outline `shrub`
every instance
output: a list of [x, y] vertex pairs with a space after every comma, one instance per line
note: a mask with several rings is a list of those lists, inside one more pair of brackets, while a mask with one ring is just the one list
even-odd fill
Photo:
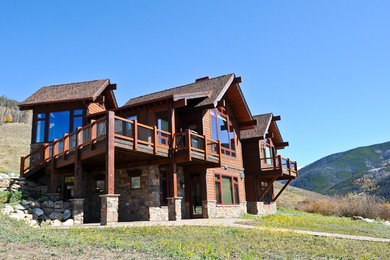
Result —
[[18, 191], [3, 191], [1, 192], [0, 193], [0, 204], [9, 203], [18, 203], [21, 201], [22, 197], [22, 193]]
[[390, 203], [386, 203], [383, 199], [370, 195], [366, 194], [359, 195], [353, 194], [349, 194], [345, 196], [336, 196], [317, 199], [307, 199], [297, 205], [297, 209], [300, 210], [312, 213], [318, 213], [324, 215], [332, 215], [350, 217], [354, 216], [358, 216], [375, 219], [380, 218], [386, 220], [390, 220]]

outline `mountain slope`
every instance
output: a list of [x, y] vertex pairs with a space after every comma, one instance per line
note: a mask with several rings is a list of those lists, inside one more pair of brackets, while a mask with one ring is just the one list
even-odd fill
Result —
[[344, 152], [333, 154], [323, 158], [301, 169], [299, 178], [292, 183], [291, 185], [324, 194], [332, 195], [336, 194], [341, 195], [350, 192], [366, 192], [381, 196], [390, 199], [390, 142], [383, 143], [365, 147], [361, 147]]

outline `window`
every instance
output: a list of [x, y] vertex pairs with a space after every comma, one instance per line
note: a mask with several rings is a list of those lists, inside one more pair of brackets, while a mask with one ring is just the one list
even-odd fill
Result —
[[41, 114], [37, 114], [36, 135], [36, 140], [34, 140], [38, 143], [40, 142], [44, 142], [45, 138], [45, 124], [46, 114], [44, 113], [39, 113]]
[[263, 153], [264, 163], [271, 165], [273, 165], [273, 160], [272, 145], [271, 145], [269, 140], [267, 139], [262, 143], [262, 147]]
[[234, 133], [234, 129], [232, 124], [229, 119], [229, 117], [225, 114], [225, 110], [223, 108], [219, 108], [219, 110], [215, 109], [211, 110], [211, 119], [212, 139], [221, 141], [221, 153], [229, 156], [236, 157], [235, 137]]
[[215, 175], [216, 198], [217, 204], [239, 204], [239, 194], [238, 183], [238, 179], [237, 177], [229, 176], [218, 174]]
[[131, 189], [141, 189], [141, 176], [135, 176], [131, 177], [130, 181]]
[[82, 127], [83, 123], [82, 120], [83, 122], [83, 110], [79, 109], [81, 110], [74, 110], [73, 113], [73, 131], [76, 131], [78, 127]]
[[[161, 115], [157, 115], [157, 128], [160, 130], [167, 132], [169, 132], [169, 125], [168, 121], [165, 117]], [[165, 133], [159, 132], [158, 133], [158, 143], [161, 145], [169, 146], [169, 135]]]
[[69, 133], [69, 129], [70, 115], [69, 111], [63, 111], [61, 112], [55, 112], [49, 113], [49, 131], [48, 140], [49, 142], [54, 140], [55, 139], [63, 138], [64, 134]]
[[45, 113], [39, 113], [36, 117], [35, 142], [50, 142], [56, 139], [62, 138], [66, 134], [75, 131], [79, 127], [83, 126], [83, 109], [77, 109], [72, 111], [64, 111]]
[[96, 183], [96, 191], [99, 193], [103, 193], [105, 189], [105, 180], [97, 180]]
[[168, 199], [169, 184], [167, 170], [165, 167], [161, 167], [160, 170], [160, 204], [161, 206], [165, 206], [168, 205]]

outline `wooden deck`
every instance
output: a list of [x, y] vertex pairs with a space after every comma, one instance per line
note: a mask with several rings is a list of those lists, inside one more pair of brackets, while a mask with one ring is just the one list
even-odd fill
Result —
[[[137, 120], [129, 120], [115, 116], [114, 133], [111, 138], [113, 138], [115, 157], [115, 169], [136, 167], [140, 166], [158, 164], [168, 164], [172, 155], [177, 165], [188, 166], [193, 166], [205, 168], [214, 167], [219, 167], [221, 163], [221, 157], [220, 142], [209, 139], [205, 136], [194, 133], [189, 130], [175, 134], [157, 129], [157, 127], [153, 127], [138, 123]], [[109, 124], [107, 124], [107, 116], [106, 116], [80, 128], [76, 131], [50, 143], [43, 145], [28, 155], [21, 158], [20, 175], [22, 177], [32, 174], [38, 170], [45, 169], [50, 169], [54, 166], [58, 169], [68, 169], [72, 171], [77, 158], [82, 161], [89, 168], [101, 169], [106, 164], [106, 154], [108, 151], [108, 140]]]
[[283, 158], [283, 157], [279, 155], [275, 157], [265, 158], [261, 159], [259, 176], [266, 178], [272, 179], [272, 178], [276, 177], [276, 180], [285, 180], [294, 179], [298, 177], [298, 168], [297, 163], [296, 161], [292, 161], [289, 159]]

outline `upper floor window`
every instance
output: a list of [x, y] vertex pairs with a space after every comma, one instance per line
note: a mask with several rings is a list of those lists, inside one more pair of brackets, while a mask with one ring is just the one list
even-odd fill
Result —
[[214, 109], [210, 111], [211, 116], [211, 120], [212, 140], [221, 140], [221, 152], [226, 155], [236, 157], [235, 137], [233, 125], [223, 108], [218, 109], [220, 110]]
[[273, 165], [273, 148], [269, 140], [268, 139], [264, 139], [266, 140], [262, 143], [262, 147], [263, 159], [264, 163], [271, 165]]
[[76, 109], [78, 110], [64, 111], [52, 112], [40, 113], [36, 114], [36, 118], [35, 119], [36, 123], [35, 130], [35, 142], [39, 143], [42, 142], [50, 142], [56, 139], [60, 139], [66, 134], [75, 131], [78, 127], [82, 127], [83, 123], [83, 109]]

